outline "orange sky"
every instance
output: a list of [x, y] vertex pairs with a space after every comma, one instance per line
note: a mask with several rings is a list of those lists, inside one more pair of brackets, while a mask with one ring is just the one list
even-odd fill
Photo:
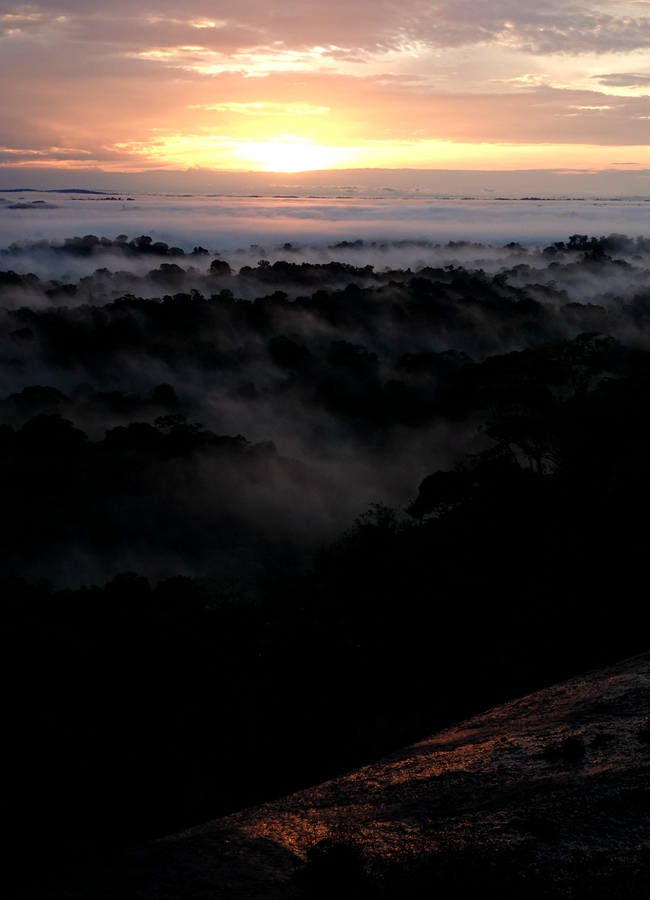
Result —
[[280, 3], [275, 0], [186, 0], [84, 2], [71, 0], [14, 4], [0, 1], [0, 167], [39, 167], [126, 172], [197, 167], [231, 170], [288, 171], [339, 168], [543, 169], [565, 167], [580, 169], [650, 168], [650, 0], [548, 0], [543, 4], [529, 0], [426, 0]]

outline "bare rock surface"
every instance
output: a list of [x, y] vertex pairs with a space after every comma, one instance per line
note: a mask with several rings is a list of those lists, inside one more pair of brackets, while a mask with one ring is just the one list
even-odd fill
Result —
[[602, 857], [627, 861], [650, 850], [650, 651], [610, 667], [585, 674], [485, 712], [382, 759], [311, 789], [163, 838], [79, 873], [75, 881], [49, 897], [103, 900], [128, 897], [162, 900], [185, 897], [242, 900], [290, 900], [303, 896], [294, 875], [304, 867], [308, 849], [324, 838], [359, 846], [369, 869], [439, 851], [496, 853], [526, 849], [528, 865], [560, 884], [578, 860]]

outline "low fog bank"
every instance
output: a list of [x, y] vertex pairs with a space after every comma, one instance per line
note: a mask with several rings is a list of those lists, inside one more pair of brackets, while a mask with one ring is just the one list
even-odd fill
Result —
[[611, 377], [624, 377], [633, 355], [649, 351], [650, 239], [609, 232], [600, 238], [578, 233], [538, 246], [465, 241], [339, 239], [322, 246], [274, 242], [217, 254], [209, 240], [173, 246], [149, 233], [140, 236], [52, 238], [14, 243], [0, 254], [0, 438], [5, 476], [10, 480], [11, 533], [4, 544], [1, 572], [69, 584], [108, 580], [118, 571], [136, 570], [155, 580], [182, 573], [234, 584], [248, 596], [304, 567], [317, 547], [334, 539], [374, 502], [400, 508], [412, 501], [423, 477], [489, 448], [491, 439], [478, 429], [493, 402], [480, 381], [498, 356], [573, 340], [580, 334], [599, 332], [615, 340], [608, 362]]
[[[422, 240], [434, 243], [466, 240], [501, 246], [514, 240], [524, 244], [545, 246], [557, 237], [587, 230], [592, 234], [624, 233], [635, 237], [647, 231], [648, 201], [501, 200], [497, 194], [469, 200], [381, 199], [290, 197], [297, 192], [278, 188], [276, 197], [175, 196], [132, 194], [0, 193], [0, 247], [27, 240], [62, 240], [73, 235], [149, 235], [155, 240], [187, 249], [200, 244], [211, 250], [227, 254], [255, 243], [267, 249], [289, 242], [321, 249], [340, 241], [391, 242]], [[532, 197], [538, 192], [527, 191], [518, 196]], [[417, 255], [407, 262], [414, 265]]]

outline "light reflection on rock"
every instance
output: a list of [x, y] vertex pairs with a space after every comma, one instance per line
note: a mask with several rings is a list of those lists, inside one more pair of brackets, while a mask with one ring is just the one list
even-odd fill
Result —
[[[442, 844], [512, 846], [533, 842], [537, 857], [569, 857], [572, 852], [584, 853], [604, 847], [624, 851], [636, 842], [648, 841], [649, 816], [624, 809], [627, 796], [649, 788], [648, 746], [637, 738], [650, 708], [650, 653], [602, 672], [593, 673], [516, 700], [447, 729], [397, 753], [324, 784], [229, 818], [246, 836], [266, 838], [304, 858], [308, 847], [325, 837], [357, 843], [372, 857], [388, 858], [419, 853]], [[618, 807], [619, 816], [611, 815], [611, 807]]]

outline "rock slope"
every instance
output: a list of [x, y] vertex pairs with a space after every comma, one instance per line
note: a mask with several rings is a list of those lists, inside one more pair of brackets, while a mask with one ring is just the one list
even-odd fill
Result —
[[494, 708], [371, 764], [313, 788], [156, 841], [79, 874], [75, 882], [50, 897], [102, 900], [126, 896], [160, 900], [189, 897], [241, 900], [290, 900], [314, 894], [304, 866], [311, 847], [328, 840], [355, 848], [381, 891], [391, 867], [408, 867], [414, 860], [510, 858], [541, 882], [555, 885], [554, 895], [571, 894], [581, 867], [608, 862], [634, 866], [650, 849], [650, 652], [610, 667], [592, 672]]

